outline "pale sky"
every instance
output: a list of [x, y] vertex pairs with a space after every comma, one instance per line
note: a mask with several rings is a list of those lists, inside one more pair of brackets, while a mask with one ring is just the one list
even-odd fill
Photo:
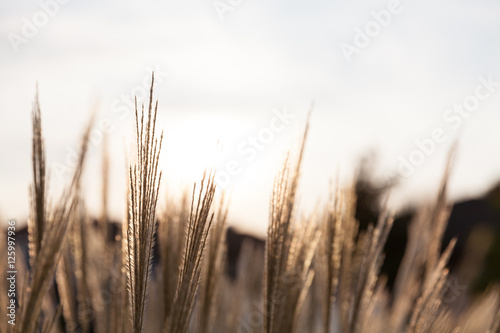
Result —
[[[301, 181], [300, 212], [307, 214], [326, 198], [329, 182], [339, 171], [347, 181], [357, 160], [371, 148], [379, 153], [380, 165], [374, 172], [381, 177], [398, 170], [401, 158], [417, 157], [415, 140], [428, 140], [437, 129], [444, 138], [393, 194], [393, 204], [398, 207], [428, 199], [435, 193], [448, 149], [456, 138], [460, 137], [459, 154], [450, 186], [450, 196], [454, 199], [479, 195], [500, 179], [500, 83], [500, 19], [500, 3], [492, 1], [266, 1], [260, 0], [226, 1], [60, 1], [21, 1], [0, 2], [0, 217], [25, 221], [28, 211], [28, 187], [31, 181], [31, 107], [38, 81], [51, 182], [50, 190], [55, 198], [66, 178], [57, 176], [54, 166], [65, 165], [69, 152], [77, 149], [80, 135], [94, 105], [98, 108], [95, 142], [91, 147], [85, 185], [87, 204], [92, 211], [99, 209], [100, 170], [100, 125], [111, 125], [112, 185], [110, 200], [113, 217], [122, 219], [125, 200], [125, 151], [134, 149], [133, 115], [125, 100], [134, 94], [140, 94], [152, 69], [158, 77], [155, 94], [159, 101], [159, 127], [165, 130], [165, 142], [161, 158], [164, 177], [162, 192], [175, 196], [200, 177], [203, 166], [213, 158], [217, 140], [223, 142], [218, 164], [224, 170], [232, 159], [239, 163], [241, 173], [231, 178], [227, 190], [231, 195], [230, 219], [235, 226], [258, 233], [266, 230], [271, 185], [287, 150], [296, 147], [310, 103], [315, 100]], [[360, 46], [349, 60], [344, 56], [341, 45]], [[459, 113], [453, 106], [469, 102], [474, 111]], [[260, 135], [267, 142], [251, 148], [250, 138]], [[292, 114], [286, 122], [276, 123], [276, 112]], [[376, 27], [366, 36], [356, 36], [361, 31]], [[273, 137], [269, 137], [270, 124], [275, 122]], [[158, 209], [165, 206], [163, 198]]]

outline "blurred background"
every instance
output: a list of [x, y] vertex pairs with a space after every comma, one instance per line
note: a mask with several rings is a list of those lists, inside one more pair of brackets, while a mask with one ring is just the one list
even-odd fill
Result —
[[[88, 209], [96, 213], [100, 210], [101, 158], [105, 140], [109, 145], [111, 176], [110, 211], [117, 222], [123, 218], [126, 199], [126, 168], [134, 142], [134, 96], [147, 104], [152, 70], [155, 74], [155, 98], [159, 100], [158, 125], [166, 133], [160, 162], [163, 171], [161, 209], [167, 197], [177, 197], [199, 179], [206, 165], [216, 165], [219, 188], [227, 191], [231, 198], [229, 214], [230, 225], [246, 233], [263, 236], [267, 227], [269, 201], [273, 180], [288, 150], [297, 148], [311, 104], [315, 103], [310, 121], [310, 132], [304, 157], [300, 199], [301, 213], [308, 214], [328, 199], [329, 183], [338, 176], [341, 183], [349, 183], [357, 172], [362, 174], [359, 194], [367, 193], [367, 215], [357, 217], [368, 222], [376, 217], [380, 195], [390, 189], [389, 205], [408, 218], [413, 208], [435, 198], [450, 147], [458, 141], [457, 153], [449, 186], [449, 198], [457, 204], [448, 236], [461, 233], [462, 247], [468, 242], [499, 244], [489, 236], [500, 224], [500, 190], [496, 185], [500, 179], [500, 63], [500, 19], [500, 3], [492, 1], [282, 1], [242, 0], [170, 1], [20, 0], [0, 3], [0, 213], [4, 221], [14, 218], [23, 224], [29, 214], [28, 186], [31, 181], [31, 109], [38, 84], [46, 144], [51, 193], [55, 199], [70, 175], [81, 133], [92, 112], [97, 112], [84, 183]], [[468, 237], [475, 225], [485, 226], [474, 238]]]

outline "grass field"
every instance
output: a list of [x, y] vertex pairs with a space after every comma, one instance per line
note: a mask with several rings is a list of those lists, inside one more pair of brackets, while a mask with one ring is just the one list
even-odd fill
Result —
[[[136, 151], [129, 168], [128, 207], [121, 230], [114, 236], [106, 209], [96, 220], [86, 210], [81, 191], [81, 183], [92, 120], [87, 125], [81, 141], [79, 160], [61, 198], [49, 200], [41, 110], [36, 96], [32, 115], [33, 139], [32, 146], [33, 182], [30, 187], [29, 262], [22, 262], [22, 249], [17, 248], [17, 296], [15, 325], [9, 324], [8, 293], [0, 293], [1, 311], [0, 332], [42, 332], [169, 332], [259, 332], [272, 333], [295, 332], [450, 332], [500, 332], [500, 295], [498, 286], [491, 285], [483, 295], [468, 295], [468, 288], [454, 289], [447, 265], [455, 243], [441, 244], [450, 210], [446, 198], [447, 181], [452, 165], [447, 166], [439, 192], [431, 204], [421, 208], [410, 224], [406, 249], [392, 290], [386, 286], [386, 279], [380, 272], [384, 257], [384, 246], [393, 223], [393, 213], [385, 209], [375, 223], [362, 231], [355, 217], [356, 198], [354, 188], [333, 186], [328, 206], [320, 207], [310, 216], [303, 216], [296, 208], [303, 154], [309, 129], [306, 123], [301, 147], [288, 155], [275, 180], [270, 202], [269, 223], [265, 251], [248, 243], [243, 244], [235, 279], [226, 274], [227, 249], [225, 240], [229, 200], [216, 189], [213, 170], [207, 170], [192, 189], [165, 203], [157, 201], [162, 190], [161, 173], [158, 167], [162, 138], [156, 127], [157, 104], [154, 100], [152, 84], [149, 105], [136, 106]], [[7, 273], [6, 234], [0, 237], [2, 272]], [[0, 281], [1, 289], [9, 290], [6, 274]], [[108, 178], [107, 161], [103, 158], [103, 180]], [[104, 180], [102, 199], [105, 205], [108, 189]], [[159, 258], [153, 258], [153, 246], [158, 242]]]

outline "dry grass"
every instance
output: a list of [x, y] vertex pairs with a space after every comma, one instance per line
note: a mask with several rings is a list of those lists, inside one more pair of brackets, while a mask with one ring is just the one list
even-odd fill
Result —
[[166, 322], [164, 327], [164, 331], [174, 333], [187, 332], [191, 315], [195, 305], [195, 299], [201, 279], [203, 258], [206, 251], [206, 245], [209, 234], [212, 227], [213, 215], [210, 211], [215, 192], [214, 174], [205, 172], [202, 178], [197, 200], [195, 200], [196, 190], [196, 183], [193, 189], [191, 209], [186, 230], [185, 242], [181, 265], [173, 303], [171, 316], [166, 318]]
[[[34, 184], [32, 188], [32, 196], [31, 205], [33, 214], [30, 218], [29, 225], [29, 242], [31, 269], [28, 285], [20, 300], [20, 310], [19, 322], [16, 326], [16, 332], [30, 333], [38, 331], [44, 297], [48, 290], [59, 260], [67, 231], [70, 225], [71, 219], [79, 198], [80, 181], [84, 164], [92, 121], [90, 121], [84, 133], [80, 149], [79, 158], [71, 182], [64, 192], [57, 206], [53, 208], [48, 208], [45, 203], [45, 156], [40, 113], [40, 109], [37, 96], [34, 104], [33, 121], [33, 170]], [[51, 330], [60, 311], [59, 306], [57, 311], [46, 317], [43, 326], [47, 332]]]
[[[30, 188], [29, 249], [29, 269], [18, 262], [18, 321], [14, 328], [3, 319], [0, 323], [0, 332], [95, 332], [99, 333], [158, 332], [176, 333], [197, 332], [263, 332], [268, 333], [295, 332], [392, 333], [407, 332], [500, 333], [500, 290], [492, 285], [484, 295], [474, 298], [468, 289], [461, 290], [463, 302], [457, 307], [447, 297], [453, 276], [446, 266], [456, 241], [451, 241], [442, 253], [442, 238], [450, 211], [446, 198], [447, 179], [451, 170], [448, 165], [437, 198], [420, 209], [409, 226], [407, 246], [392, 291], [386, 285], [386, 279], [380, 272], [384, 257], [384, 247], [393, 223], [392, 215], [385, 209], [375, 224], [362, 231], [355, 217], [356, 199], [354, 186], [332, 188], [331, 198], [325, 207], [318, 207], [311, 216], [304, 217], [297, 211], [296, 200], [308, 125], [295, 161], [288, 155], [275, 181], [271, 197], [269, 226], [265, 249], [247, 242], [242, 246], [235, 279], [227, 275], [226, 237], [228, 202], [222, 199], [214, 209], [215, 191], [214, 172], [205, 172], [199, 185], [194, 185], [190, 203], [188, 193], [177, 203], [175, 197], [169, 197], [161, 214], [156, 215], [161, 173], [158, 169], [161, 140], [156, 138], [157, 103], [153, 104], [153, 87], [152, 83], [149, 105], [136, 110], [137, 151], [135, 164], [129, 167], [126, 217], [122, 228], [116, 234], [112, 232], [107, 210], [109, 162], [105, 148], [103, 152], [102, 211], [95, 224], [86, 210], [80, 189], [91, 124], [85, 129], [77, 167], [63, 195], [54, 207], [48, 204], [46, 165], [40, 107], [36, 97], [33, 109], [33, 183]], [[160, 258], [152, 258], [156, 239]], [[0, 293], [1, 304], [8, 302], [5, 293]], [[5, 235], [1, 233], [0, 246], [4, 246]], [[5, 254], [1, 251], [0, 260], [5, 265]], [[3, 274], [0, 287], [7, 288]], [[5, 319], [5, 309], [2, 305], [0, 312]]]
[[216, 218], [209, 236], [202, 274], [200, 293], [198, 303], [197, 332], [204, 333], [213, 332], [215, 325], [215, 318], [217, 311], [217, 304], [220, 299], [220, 292], [221, 282], [224, 272], [224, 266], [226, 251], [224, 244], [226, 237], [226, 231], [228, 208], [224, 201], [225, 197], [222, 196], [220, 202]]
[[160, 279], [163, 283], [160, 286], [160, 293], [162, 296], [160, 300], [162, 307], [161, 321], [165, 322], [171, 317], [173, 304], [178, 282], [178, 274], [181, 263], [185, 240], [185, 230], [189, 217], [190, 212], [189, 207], [188, 194], [184, 193], [180, 203], [174, 206], [173, 200], [167, 203], [167, 208], [163, 214], [159, 218], [158, 234], [160, 253], [161, 266]]
[[132, 333], [141, 332], [143, 327], [143, 317], [150, 269], [156, 222], [156, 207], [162, 172], [158, 172], [158, 162], [163, 134], [159, 141], [155, 138], [155, 130], [158, 102], [153, 106], [153, 93], [154, 75], [153, 77], [150, 93], [150, 100], [146, 122], [144, 118], [145, 114], [143, 104], [141, 115], [139, 119], [136, 100], [137, 160], [137, 164], [129, 167], [130, 201], [126, 242], [127, 240], [126, 253], [127, 281], [130, 306], [130, 314], [132, 322]]

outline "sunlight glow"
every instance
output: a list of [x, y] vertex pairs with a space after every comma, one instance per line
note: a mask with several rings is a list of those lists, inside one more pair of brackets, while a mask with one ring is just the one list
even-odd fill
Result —
[[165, 148], [160, 162], [162, 167], [165, 171], [168, 181], [175, 186], [183, 186], [190, 185], [195, 181], [199, 180], [202, 175], [204, 170], [217, 166], [221, 158], [223, 148], [225, 144], [237, 140], [239, 124], [233, 119], [221, 116], [197, 116], [199, 117], [185, 118], [175, 122], [166, 126]]

